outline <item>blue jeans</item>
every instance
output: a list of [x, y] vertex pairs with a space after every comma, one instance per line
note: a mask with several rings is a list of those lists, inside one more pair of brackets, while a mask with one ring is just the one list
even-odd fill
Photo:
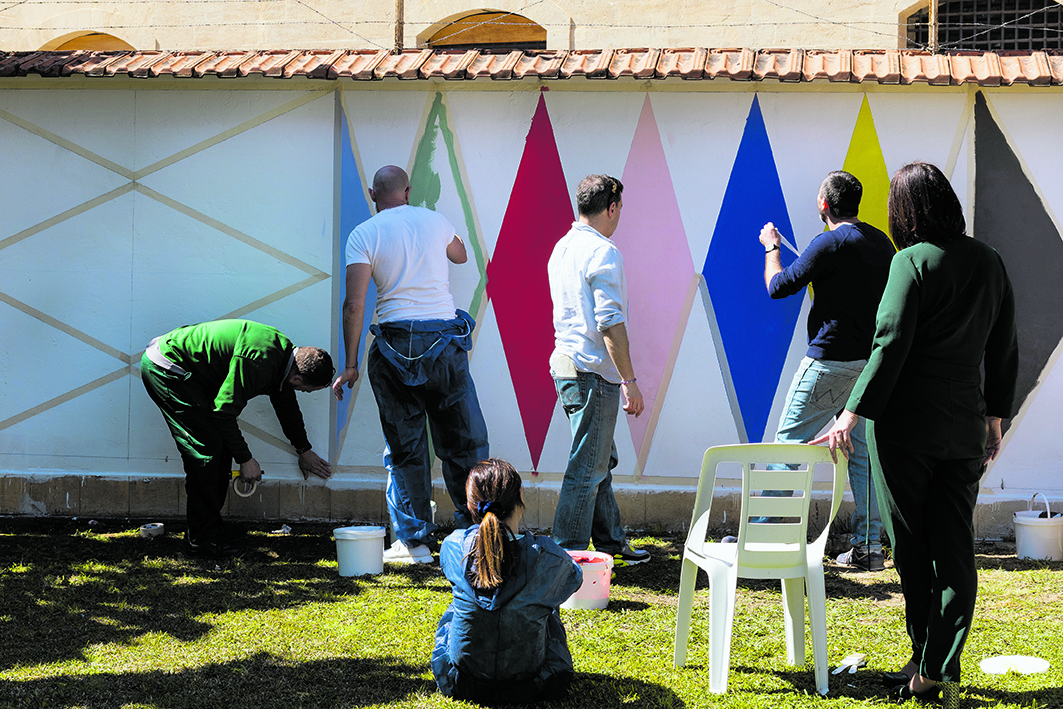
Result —
[[431, 455], [428, 436], [430, 430], [433, 447], [441, 462], [444, 481], [455, 508], [455, 520], [459, 528], [470, 526], [471, 519], [466, 506], [465, 483], [471, 466], [490, 456], [486, 426], [469, 369], [467, 353], [472, 328], [459, 317], [452, 321], [406, 321], [374, 326], [375, 339], [370, 347], [367, 358], [367, 370], [376, 400], [386, 444], [383, 463], [388, 471], [386, 500], [395, 536], [403, 542], [426, 543], [437, 526], [431, 521]]
[[[779, 443], [807, 443], [845, 407], [849, 396], [867, 360], [861, 360], [848, 362], [812, 359], [806, 356], [801, 363], [789, 390], [775, 441]], [[881, 551], [882, 524], [874, 490], [870, 484], [868, 450], [865, 432], [865, 420], [861, 418], [851, 433], [854, 450], [848, 461], [848, 478], [856, 507], [851, 522], [852, 536], [849, 542], [860, 551]]]
[[577, 372], [575, 378], [555, 378], [555, 386], [561, 403], [569, 420], [573, 438], [569, 461], [565, 473], [553, 524], [552, 538], [560, 547], [570, 550], [586, 550], [591, 540], [596, 550], [610, 554], [618, 553], [626, 544], [626, 535], [620, 523], [620, 516], [612, 488], [612, 470], [619, 463], [613, 438], [619, 408], [620, 388], [593, 373]]

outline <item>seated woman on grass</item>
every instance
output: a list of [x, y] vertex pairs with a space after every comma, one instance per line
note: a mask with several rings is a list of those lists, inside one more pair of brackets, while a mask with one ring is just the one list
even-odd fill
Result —
[[582, 584], [582, 571], [569, 555], [548, 537], [517, 533], [524, 509], [520, 476], [508, 462], [491, 458], [473, 466], [466, 483], [467, 503], [475, 525], [452, 533], [441, 545], [440, 564], [453, 590], [453, 601], [439, 622], [431, 665], [439, 689], [444, 695], [485, 703], [527, 703], [565, 697], [573, 674], [573, 663], [558, 608]]

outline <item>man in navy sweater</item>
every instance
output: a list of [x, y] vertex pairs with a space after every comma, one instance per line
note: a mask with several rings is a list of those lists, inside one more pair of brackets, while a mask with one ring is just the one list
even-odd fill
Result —
[[[807, 324], [809, 348], [796, 373], [787, 396], [775, 441], [782, 443], [807, 443], [841, 411], [871, 352], [877, 308], [888, 278], [890, 265], [895, 249], [885, 233], [857, 218], [863, 187], [853, 175], [840, 170], [828, 174], [818, 192], [818, 210], [827, 230], [816, 236], [796, 261], [784, 270], [780, 256], [781, 236], [772, 223], [765, 224], [758, 239], [765, 248], [765, 281], [770, 298], [779, 299], [801, 293], [811, 284], [813, 297]], [[874, 572], [884, 568], [881, 541], [882, 524], [873, 489], [869, 483], [868, 452], [862, 419], [851, 435], [855, 450], [849, 459], [849, 481], [856, 508], [852, 518], [852, 548], [836, 560], [845, 567]]]

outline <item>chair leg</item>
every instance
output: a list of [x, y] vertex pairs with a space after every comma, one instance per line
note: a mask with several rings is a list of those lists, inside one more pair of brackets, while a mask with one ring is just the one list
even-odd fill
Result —
[[709, 571], [710, 579], [710, 692], [721, 694], [726, 693], [729, 670], [729, 659], [733, 625], [733, 618], [737, 580], [737, 566], [726, 567], [718, 566]]
[[805, 655], [805, 583], [802, 577], [781, 579], [787, 655], [787, 664], [792, 665], [804, 665]]
[[684, 557], [682, 563], [674, 647], [673, 663], [675, 667], [680, 667], [685, 664], [687, 653], [690, 625], [698, 566]]
[[827, 695], [829, 688], [828, 678], [827, 635], [825, 604], [825, 586], [822, 563], [817, 566], [810, 564], [808, 568], [806, 580], [808, 591], [809, 612], [812, 640], [815, 680], [817, 692], [822, 695]]

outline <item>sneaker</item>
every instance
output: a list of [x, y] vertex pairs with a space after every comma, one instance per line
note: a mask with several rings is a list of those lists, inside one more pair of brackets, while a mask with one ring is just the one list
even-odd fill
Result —
[[859, 552], [855, 547], [835, 558], [838, 564], [855, 570], [875, 572], [884, 570], [884, 554], [880, 551]]
[[384, 550], [383, 555], [383, 562], [402, 564], [428, 564], [432, 563], [433, 559], [431, 551], [426, 545], [414, 543], [408, 545], [397, 539], [389, 549]]
[[211, 542], [199, 544], [192, 542], [186, 538], [183, 544], [183, 551], [187, 558], [199, 558], [218, 559], [242, 556], [243, 548], [233, 544], [221, 542]]
[[644, 563], [650, 560], [650, 555], [648, 551], [639, 549], [633, 549], [626, 543], [619, 552], [613, 555], [614, 561], [614, 567], [630, 566]]
[[731, 535], [727, 535], [721, 539], [721, 543], [728, 544], [732, 544], [737, 543], [738, 540], [736, 536]]

